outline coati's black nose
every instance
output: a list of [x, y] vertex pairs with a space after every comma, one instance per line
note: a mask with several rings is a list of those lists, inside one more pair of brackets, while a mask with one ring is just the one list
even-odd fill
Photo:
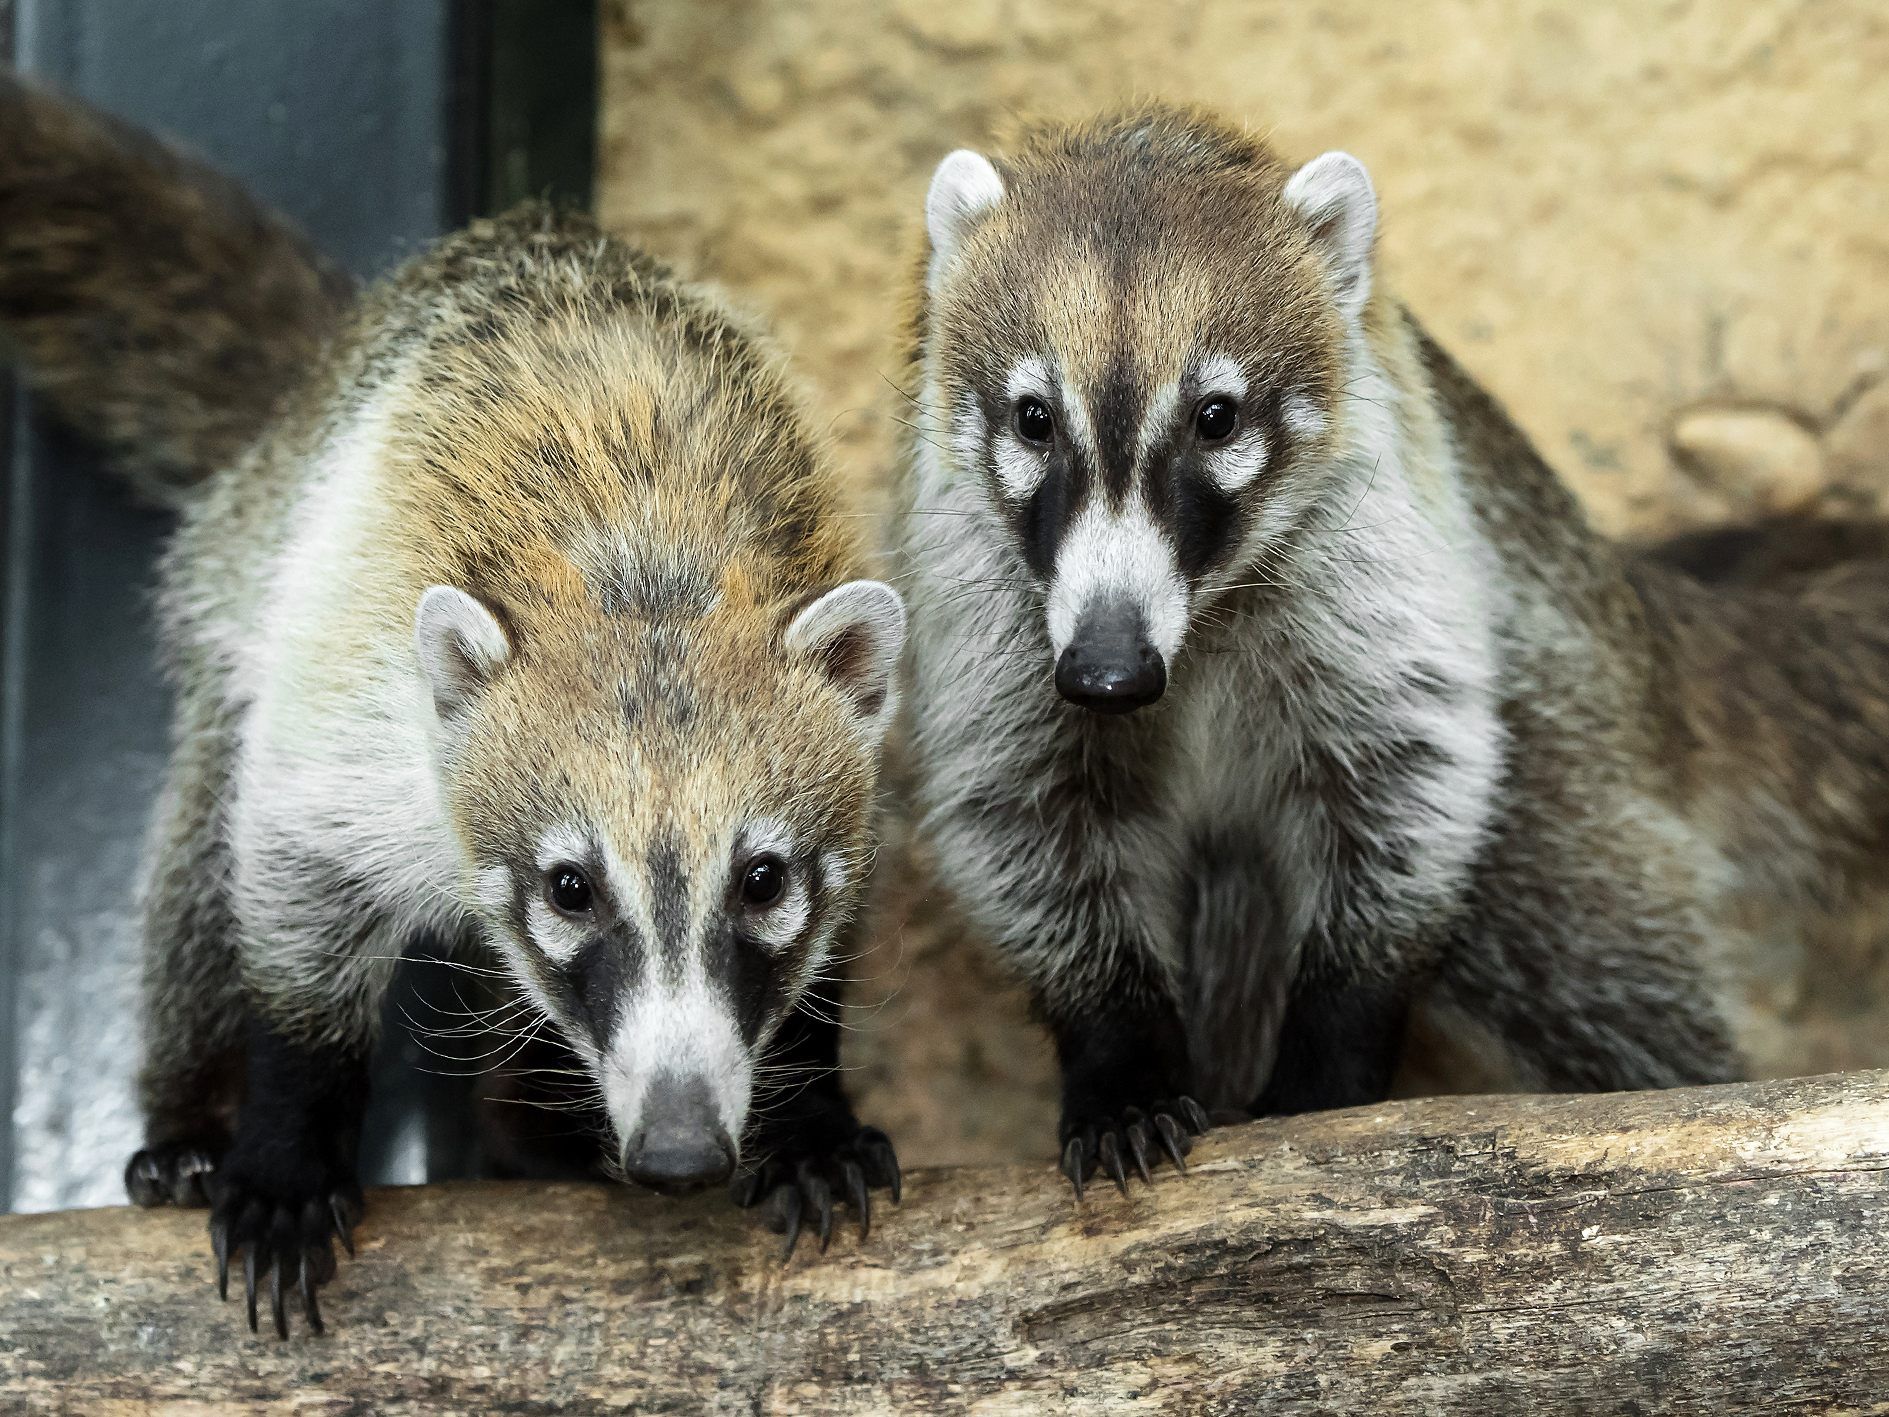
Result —
[[621, 1158], [622, 1169], [631, 1180], [665, 1194], [678, 1194], [726, 1181], [732, 1173], [736, 1152], [704, 1083], [700, 1078], [683, 1081], [665, 1076], [652, 1080], [639, 1127], [625, 1143]]
[[1131, 605], [1107, 604], [1087, 610], [1079, 621], [1075, 633], [1058, 658], [1055, 676], [1056, 689], [1066, 700], [1095, 712], [1124, 713], [1154, 702], [1164, 694], [1167, 678], [1163, 656], [1149, 641], [1139, 613]]

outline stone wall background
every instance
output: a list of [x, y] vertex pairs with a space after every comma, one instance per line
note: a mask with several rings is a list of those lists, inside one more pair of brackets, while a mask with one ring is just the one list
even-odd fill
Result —
[[[1889, 195], [1889, 10], [1870, 0], [1299, 0], [1187, 3], [1105, 0], [613, 0], [606, 4], [598, 207], [605, 221], [727, 289], [771, 320], [794, 355], [852, 479], [869, 498], [881, 495], [896, 436], [897, 314], [930, 168], [950, 147], [982, 143], [1011, 114], [1073, 115], [1133, 95], [1203, 101], [1267, 129], [1283, 152], [1302, 158], [1342, 146], [1367, 162], [1381, 191], [1385, 280], [1511, 409], [1611, 532], [1655, 534], [1778, 509], [1874, 510], [1889, 491]], [[1053, 1151], [1048, 1052], [982, 954], [957, 939], [944, 903], [908, 882], [871, 959], [853, 1056], [868, 1103], [914, 1161], [970, 1161]], [[1861, 1061], [1855, 1029], [1819, 1025], [1792, 1062], [1806, 1070]], [[1882, 963], [1869, 945], [1855, 967], [1868, 974]]]

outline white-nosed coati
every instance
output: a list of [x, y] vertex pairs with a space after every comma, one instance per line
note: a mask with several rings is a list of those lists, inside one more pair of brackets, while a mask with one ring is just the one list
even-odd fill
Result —
[[370, 1048], [393, 961], [416, 931], [481, 939], [588, 1071], [623, 1174], [664, 1190], [736, 1176], [738, 1199], [770, 1198], [792, 1246], [805, 1210], [826, 1238], [837, 1196], [866, 1224], [869, 1186], [899, 1186], [887, 1139], [857, 1122], [837, 1082], [837, 980], [870, 868], [878, 760], [905, 623], [899, 596], [873, 579], [851, 514], [764, 337], [710, 295], [582, 219], [529, 208], [446, 239], [364, 294], [237, 188], [112, 121], [0, 75], [0, 330], [37, 390], [183, 516], [163, 566], [160, 612], [179, 698], [173, 763], [151, 850], [143, 1091], [149, 1139], [126, 1173], [140, 1203], [210, 1201], [220, 1285], [240, 1254], [253, 1325], [263, 1275], [284, 1336], [286, 1291], [319, 1327], [317, 1295], [363, 1204], [354, 1164]]
[[1072, 1183], [1183, 1153], [1206, 1107], [1282, 1113], [1382, 1098], [1415, 1001], [1494, 1038], [1525, 1082], [1568, 1089], [1644, 1087], [1738, 1076], [1741, 962], [1756, 937], [1790, 938], [1870, 884], [1889, 836], [1889, 577], [1880, 561], [1772, 586], [1706, 585], [1601, 538], [1516, 427], [1375, 280], [1376, 198], [1363, 166], [1341, 153], [1292, 169], [1249, 134], [1201, 112], [1151, 105], [1068, 126], [1032, 126], [995, 159], [958, 151], [941, 163], [930, 190], [910, 389], [919, 406], [902, 530], [914, 627], [910, 693], [923, 813], [954, 894], [1027, 977], [1062, 1059], [1062, 1163]]

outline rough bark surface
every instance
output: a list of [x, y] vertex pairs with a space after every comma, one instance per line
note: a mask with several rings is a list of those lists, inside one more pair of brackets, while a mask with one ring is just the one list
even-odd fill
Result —
[[0, 1411], [385, 1413], [590, 1411], [977, 1412], [1769, 1413], [1889, 1410], [1889, 1072], [1640, 1095], [1437, 1099], [1250, 1125], [1216, 1134], [1196, 1149], [1191, 1173], [1074, 1203], [1047, 1166], [917, 1172], [863, 1245], [849, 1229], [782, 1266], [777, 1243], [717, 1197], [671, 1203], [613, 1188], [474, 1184], [377, 1192], [354, 1260], [327, 1293], [328, 1337], [252, 1338], [237, 1303], [216, 1304], [201, 1213], [112, 1210], [0, 1218]]

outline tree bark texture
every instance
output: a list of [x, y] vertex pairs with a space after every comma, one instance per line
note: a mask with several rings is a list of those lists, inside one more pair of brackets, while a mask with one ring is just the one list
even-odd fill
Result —
[[1889, 1412], [1889, 1072], [1724, 1087], [1585, 1097], [1442, 1098], [1267, 1122], [1216, 1132], [1197, 1146], [1186, 1178], [1165, 1170], [1121, 1197], [1104, 1181], [1079, 1205], [1049, 1165], [912, 1173], [900, 1208], [881, 1202], [868, 1242], [841, 1225], [824, 1257], [810, 1239], [783, 1265], [778, 1242], [718, 1194], [675, 1202], [611, 1187], [479, 1183], [374, 1192], [356, 1258], [324, 1293], [328, 1335], [251, 1336], [238, 1302], [217, 1303], [203, 1213], [108, 1210], [0, 1218], [0, 1411], [398, 1413], [700, 1412], [1262, 1412], [1547, 1414]]

